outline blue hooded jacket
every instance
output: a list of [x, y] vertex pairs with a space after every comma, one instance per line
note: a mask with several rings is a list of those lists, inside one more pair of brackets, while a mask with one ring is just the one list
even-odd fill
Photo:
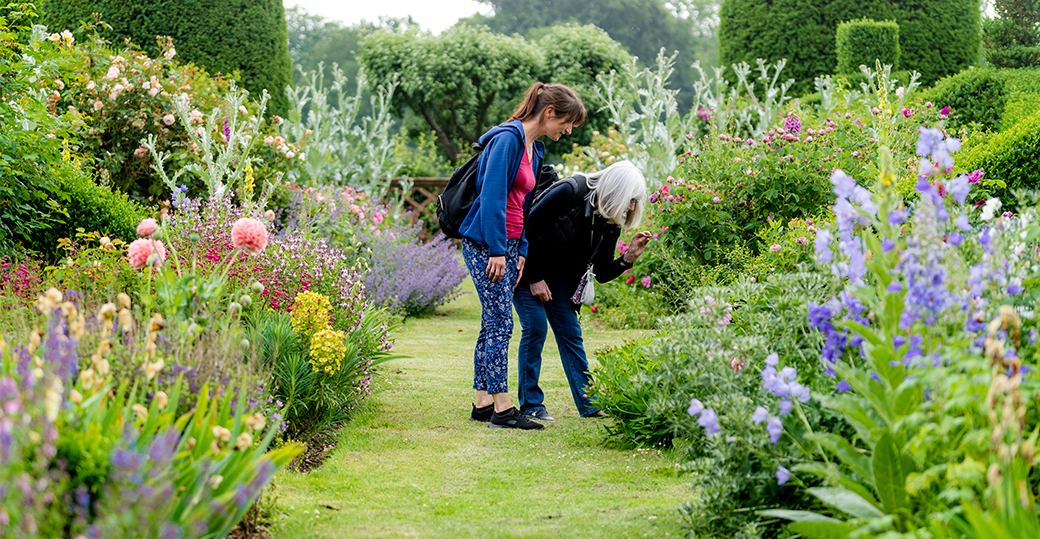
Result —
[[[460, 227], [460, 234], [487, 248], [489, 257], [506, 255], [506, 208], [507, 198], [522, 160], [524, 149], [522, 124], [520, 120], [511, 120], [491, 129], [479, 138], [479, 142], [483, 148], [479, 161], [476, 182], [478, 195]], [[544, 145], [536, 140], [533, 145], [532, 166], [536, 180], [544, 157]], [[527, 257], [528, 245], [525, 232], [519, 241], [519, 255]], [[525, 216], [530, 201], [531, 191], [524, 202]]]

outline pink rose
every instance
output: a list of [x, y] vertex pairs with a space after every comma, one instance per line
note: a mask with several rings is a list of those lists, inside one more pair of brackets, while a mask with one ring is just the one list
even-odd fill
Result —
[[172, 125], [175, 121], [175, 118], [173, 114], [166, 114], [163, 118], [162, 120], [164, 124], [168, 126]]
[[714, 198], [713, 196], [712, 202], [717, 204], [721, 202], [721, 198], [717, 196], [715, 196]]
[[165, 261], [166, 255], [166, 251], [163, 242], [149, 239], [141, 238], [131, 242], [128, 248], [128, 256], [131, 266], [135, 269], [142, 269], [148, 265], [148, 261], [153, 253], [156, 255], [156, 266], [160, 265]]
[[778, 244], [774, 244], [769, 247], [770, 252], [776, 252], [781, 250], [783, 248]]
[[799, 244], [804, 246], [809, 244], [809, 240], [805, 237], [799, 237], [794, 241]]
[[136, 231], [138, 235], [145, 238], [150, 237], [154, 234], [157, 229], [157, 224], [156, 220], [151, 218], [147, 218], [142, 220], [137, 226]]
[[233, 246], [237, 249], [243, 249], [255, 256], [264, 250], [268, 242], [268, 234], [266, 228], [263, 223], [255, 219], [247, 218], [241, 218], [234, 223], [232, 228], [231, 235]]
[[650, 288], [651, 286], [651, 278], [652, 277], [648, 276], [641, 279], [640, 283], [646, 288]]

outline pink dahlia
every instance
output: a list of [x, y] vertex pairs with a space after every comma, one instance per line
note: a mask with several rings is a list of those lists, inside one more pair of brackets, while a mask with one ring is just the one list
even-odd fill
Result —
[[150, 237], [154, 234], [157, 229], [157, 224], [156, 220], [151, 218], [147, 218], [142, 220], [137, 226], [136, 231], [138, 235], [145, 238]]
[[130, 243], [128, 250], [128, 256], [131, 266], [135, 269], [141, 269], [147, 266], [149, 257], [154, 253], [157, 258], [156, 266], [160, 265], [165, 261], [166, 255], [165, 247], [161, 241], [153, 240], [144, 238], [140, 238]]
[[231, 235], [233, 246], [237, 249], [244, 249], [252, 255], [256, 255], [263, 251], [268, 242], [268, 234], [265, 225], [261, 222], [255, 219], [247, 218], [240, 218], [234, 224], [232, 228]]

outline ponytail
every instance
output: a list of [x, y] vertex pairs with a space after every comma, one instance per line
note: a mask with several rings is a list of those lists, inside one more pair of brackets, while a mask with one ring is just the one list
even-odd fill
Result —
[[574, 90], [563, 84], [546, 84], [537, 82], [529, 88], [524, 99], [513, 113], [509, 120], [525, 121], [541, 114], [547, 106], [552, 106], [556, 117], [562, 117], [572, 122], [576, 126], [582, 125], [586, 118], [586, 110], [582, 102]]

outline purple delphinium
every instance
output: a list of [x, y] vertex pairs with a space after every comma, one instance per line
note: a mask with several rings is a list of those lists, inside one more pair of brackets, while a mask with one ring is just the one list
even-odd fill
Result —
[[780, 417], [769, 417], [766, 422], [766, 429], [770, 438], [770, 442], [774, 444], [778, 442], [783, 432], [783, 426]]
[[704, 428], [706, 435], [713, 435], [720, 432], [721, 428], [719, 424], [719, 420], [717, 415], [713, 408], [706, 408], [701, 413], [698, 420], [698, 424]]
[[782, 466], [778, 466], [776, 473], [777, 484], [782, 486], [789, 481], [790, 477], [790, 471], [786, 468]]
[[752, 419], [755, 424], [759, 424], [765, 421], [768, 417], [768, 410], [761, 406], [757, 406], [753, 414], [752, 415]]

